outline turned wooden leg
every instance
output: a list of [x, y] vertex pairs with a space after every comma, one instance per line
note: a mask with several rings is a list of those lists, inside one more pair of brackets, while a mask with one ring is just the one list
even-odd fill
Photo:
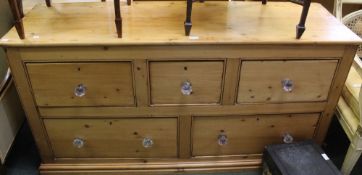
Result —
[[267, 0], [262, 0], [262, 4], [264, 5], [267, 4]]
[[192, 25], [191, 18], [192, 8], [193, 0], [187, 0], [187, 6], [186, 15], [186, 19], [184, 23], [185, 31], [185, 35], [188, 36], [190, 35], [190, 33]]
[[51, 0], [45, 0], [46, 2], [47, 7], [51, 7]]
[[341, 171], [343, 175], [349, 175], [351, 172], [356, 163], [361, 155], [362, 151], [362, 150], [356, 150], [356, 149], [351, 143], [350, 145], [347, 152], [345, 159], [343, 163]]
[[23, 5], [22, 0], [17, 0], [17, 3], [19, 11], [20, 17], [23, 18], [24, 16], [23, 9]]
[[120, 0], [114, 0], [115, 16], [115, 20], [116, 28], [118, 36], [118, 38], [122, 38], [122, 21], [120, 9]]
[[303, 8], [299, 24], [296, 27], [296, 38], [299, 39], [300, 39], [303, 34], [305, 30], [305, 24], [309, 9], [311, 1], [312, 0], [304, 0], [303, 4]]
[[20, 13], [19, 4], [17, 0], [8, 0], [13, 16], [14, 16], [15, 24], [14, 24], [18, 34], [21, 39], [24, 39], [25, 37], [25, 35], [23, 23], [21, 14], [23, 14], [21, 11]]

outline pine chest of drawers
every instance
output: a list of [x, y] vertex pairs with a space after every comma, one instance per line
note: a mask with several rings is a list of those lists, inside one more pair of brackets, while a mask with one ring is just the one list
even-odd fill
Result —
[[306, 31], [301, 40], [294, 39], [294, 25], [298, 20], [300, 7], [289, 3], [269, 3], [266, 7], [254, 2], [209, 2], [194, 5], [194, 36], [188, 37], [183, 36], [182, 19], [185, 6], [184, 2], [137, 2], [130, 6], [124, 6], [124, 38], [118, 39], [112, 25], [111, 3], [90, 3], [56, 4], [52, 7], [38, 6], [25, 16], [24, 20], [26, 39], [19, 40], [14, 29], [1, 39], [1, 44], [6, 50], [18, 91], [42, 159], [40, 170], [42, 174], [167, 174], [189, 172], [238, 171], [242, 169], [254, 169], [260, 167], [263, 148], [267, 144], [287, 142], [294, 140], [312, 139], [322, 144], [360, 39], [335, 19], [320, 4], [312, 4]]

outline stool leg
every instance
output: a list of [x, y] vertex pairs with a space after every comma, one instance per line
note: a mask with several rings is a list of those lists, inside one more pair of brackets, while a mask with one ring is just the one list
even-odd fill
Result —
[[262, 4], [264, 5], [267, 4], [267, 0], [262, 0]]
[[192, 8], [193, 0], [187, 0], [187, 6], [186, 15], [186, 19], [184, 23], [185, 31], [185, 35], [188, 36], [190, 35], [190, 33], [192, 25], [191, 18]]
[[116, 28], [118, 36], [118, 38], [122, 38], [122, 20], [120, 10], [120, 0], [114, 0], [115, 16], [115, 20]]
[[19, 11], [20, 17], [23, 18], [24, 16], [23, 9], [23, 5], [22, 0], [17, 0], [17, 3]]
[[47, 7], [51, 7], [51, 0], [45, 0], [46, 2]]
[[299, 39], [300, 39], [303, 34], [305, 30], [305, 24], [309, 9], [311, 1], [312, 0], [304, 0], [302, 13], [301, 16], [299, 24], [296, 27], [296, 38]]
[[355, 145], [354, 147], [351, 143], [350, 145], [347, 152], [345, 159], [343, 163], [341, 171], [343, 175], [349, 175], [353, 169], [353, 168], [361, 155], [362, 151], [362, 150], [356, 150]]
[[18, 34], [20, 38], [20, 39], [24, 39], [25, 38], [25, 34], [24, 30], [23, 23], [21, 15], [23, 13], [20, 13], [19, 4], [17, 0], [8, 0], [11, 10], [15, 20], [15, 24], [14, 24]]

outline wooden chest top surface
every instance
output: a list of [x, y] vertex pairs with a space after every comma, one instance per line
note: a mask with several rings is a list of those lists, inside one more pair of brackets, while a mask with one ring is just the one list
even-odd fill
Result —
[[300, 40], [295, 39], [295, 28], [299, 20], [302, 8], [301, 6], [287, 2], [270, 2], [266, 5], [262, 5], [261, 2], [216, 2], [194, 3], [192, 18], [193, 25], [191, 33], [192, 37], [185, 36], [183, 23], [185, 19], [186, 9], [186, 2], [177, 2], [165, 1], [163, 2], [134, 2], [131, 6], [127, 6], [124, 1], [121, 5], [121, 10], [123, 22], [123, 38], [117, 38], [116, 30], [114, 22], [114, 10], [112, 2], [96, 2], [55, 4], [49, 8], [43, 4], [37, 6], [24, 17], [24, 24], [26, 39], [20, 40], [14, 28], [0, 40], [0, 45], [7, 46], [79, 46], [108, 45], [179, 45], [202, 44], [357, 44], [361, 43], [360, 38], [338, 21], [320, 4], [312, 2], [306, 25], [306, 31]]

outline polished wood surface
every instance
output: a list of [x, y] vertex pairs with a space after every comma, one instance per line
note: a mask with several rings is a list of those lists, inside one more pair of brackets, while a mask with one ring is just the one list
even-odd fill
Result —
[[[192, 62], [182, 61], [178, 62], [150, 62], [150, 86], [151, 104], [168, 104], [172, 105], [183, 104], [216, 104], [220, 103], [224, 66], [223, 61], [204, 61], [202, 62], [198, 61]], [[192, 89], [191, 95], [184, 95], [181, 91], [181, 87], [184, 82], [189, 82]]]
[[[215, 2], [195, 3], [193, 21], [199, 23], [193, 28], [191, 37], [185, 37], [182, 25], [186, 2], [135, 2], [131, 7], [122, 2], [122, 14], [124, 25], [122, 39], [118, 39], [114, 28], [113, 4], [100, 3], [87, 3], [56, 4], [50, 9], [41, 4], [24, 17], [27, 39], [19, 40], [13, 28], [0, 42], [6, 48], [9, 63], [14, 73], [15, 82], [42, 158], [40, 170], [42, 174], [167, 174], [173, 173], [235, 171], [260, 168], [262, 148], [268, 143], [280, 143], [284, 134], [288, 131], [296, 140], [310, 138], [322, 143], [351, 65], [360, 39], [335, 19], [319, 4], [312, 3], [307, 22], [307, 30], [301, 40], [295, 40], [295, 23], [299, 20], [301, 7], [292, 3], [272, 2], [263, 7], [260, 2]], [[281, 81], [285, 77], [293, 80], [295, 89], [287, 94], [281, 90]], [[135, 132], [140, 136], [154, 136], [154, 147], [142, 149], [141, 137], [135, 137]], [[216, 144], [220, 130], [229, 135], [229, 144], [222, 148]], [[87, 86], [87, 95], [73, 99], [74, 89], [80, 83]], [[190, 81], [193, 91], [188, 97], [181, 94], [181, 86], [184, 81]], [[72, 146], [75, 137], [85, 139], [87, 145], [79, 149]], [[250, 89], [256, 93], [250, 95]]]
[[244, 2], [240, 1], [226, 2], [207, 2], [194, 4], [193, 22], [198, 24], [192, 28], [192, 38], [185, 36], [183, 26], [186, 2], [166, 2], [134, 2], [131, 6], [127, 6], [125, 2], [121, 3], [122, 9], [123, 31], [122, 39], [118, 39], [114, 24], [113, 4], [111, 2], [54, 4], [52, 8], [48, 8], [44, 5], [39, 5], [25, 16], [24, 23], [26, 39], [20, 41], [14, 28], [4, 37], [7, 41], [1, 41], [1, 45], [10, 46], [30, 46], [40, 45], [44, 46], [77, 45], [121, 45], [144, 44], [218, 44], [225, 43], [236, 44], [240, 43], [259, 44], [281, 44], [344, 43], [359, 43], [360, 39], [337, 20], [326, 10], [320, 4], [312, 3], [306, 25], [308, 29], [300, 40], [295, 39], [295, 25], [299, 20], [302, 7], [296, 4], [281, 2], [269, 2], [268, 5], [263, 5], [259, 2]]
[[[319, 114], [298, 114], [294, 115], [271, 115], [249, 116], [234, 116], [212, 117], [193, 117], [192, 146], [192, 156], [206, 156], [229, 155], [252, 154], [260, 153], [265, 149], [263, 145], [283, 143], [283, 138], [284, 134], [291, 134], [296, 141], [299, 140], [311, 139], [313, 137], [315, 128], [317, 125]], [[218, 136], [222, 133], [228, 137], [228, 143], [225, 145], [218, 145]]]
[[[177, 118], [150, 118], [146, 119], [53, 119], [43, 120], [56, 158], [172, 158], [177, 157], [177, 135], [178, 129], [177, 122]], [[73, 139], [78, 138], [84, 139], [84, 148], [79, 148], [73, 146]], [[144, 138], [151, 138], [154, 143], [150, 148], [143, 147], [142, 142]]]
[[[45, 64], [41, 63], [31, 63], [27, 64], [27, 69], [37, 105], [42, 106], [134, 106], [135, 104], [133, 88], [132, 62], [107, 62], [109, 63], [100, 62], [96, 63], [49, 63]], [[80, 97], [75, 95], [75, 90], [79, 85], [83, 85], [85, 88], [85, 95]]]
[[[323, 61], [320, 60], [316, 61], [246, 61], [242, 62], [240, 76], [238, 100], [238, 103], [261, 103], [284, 102], [313, 101], [324, 101], [328, 98], [329, 91], [337, 64], [338, 60], [325, 60]], [[282, 80], [288, 80], [292, 81], [292, 91], [288, 92], [283, 89]]]

